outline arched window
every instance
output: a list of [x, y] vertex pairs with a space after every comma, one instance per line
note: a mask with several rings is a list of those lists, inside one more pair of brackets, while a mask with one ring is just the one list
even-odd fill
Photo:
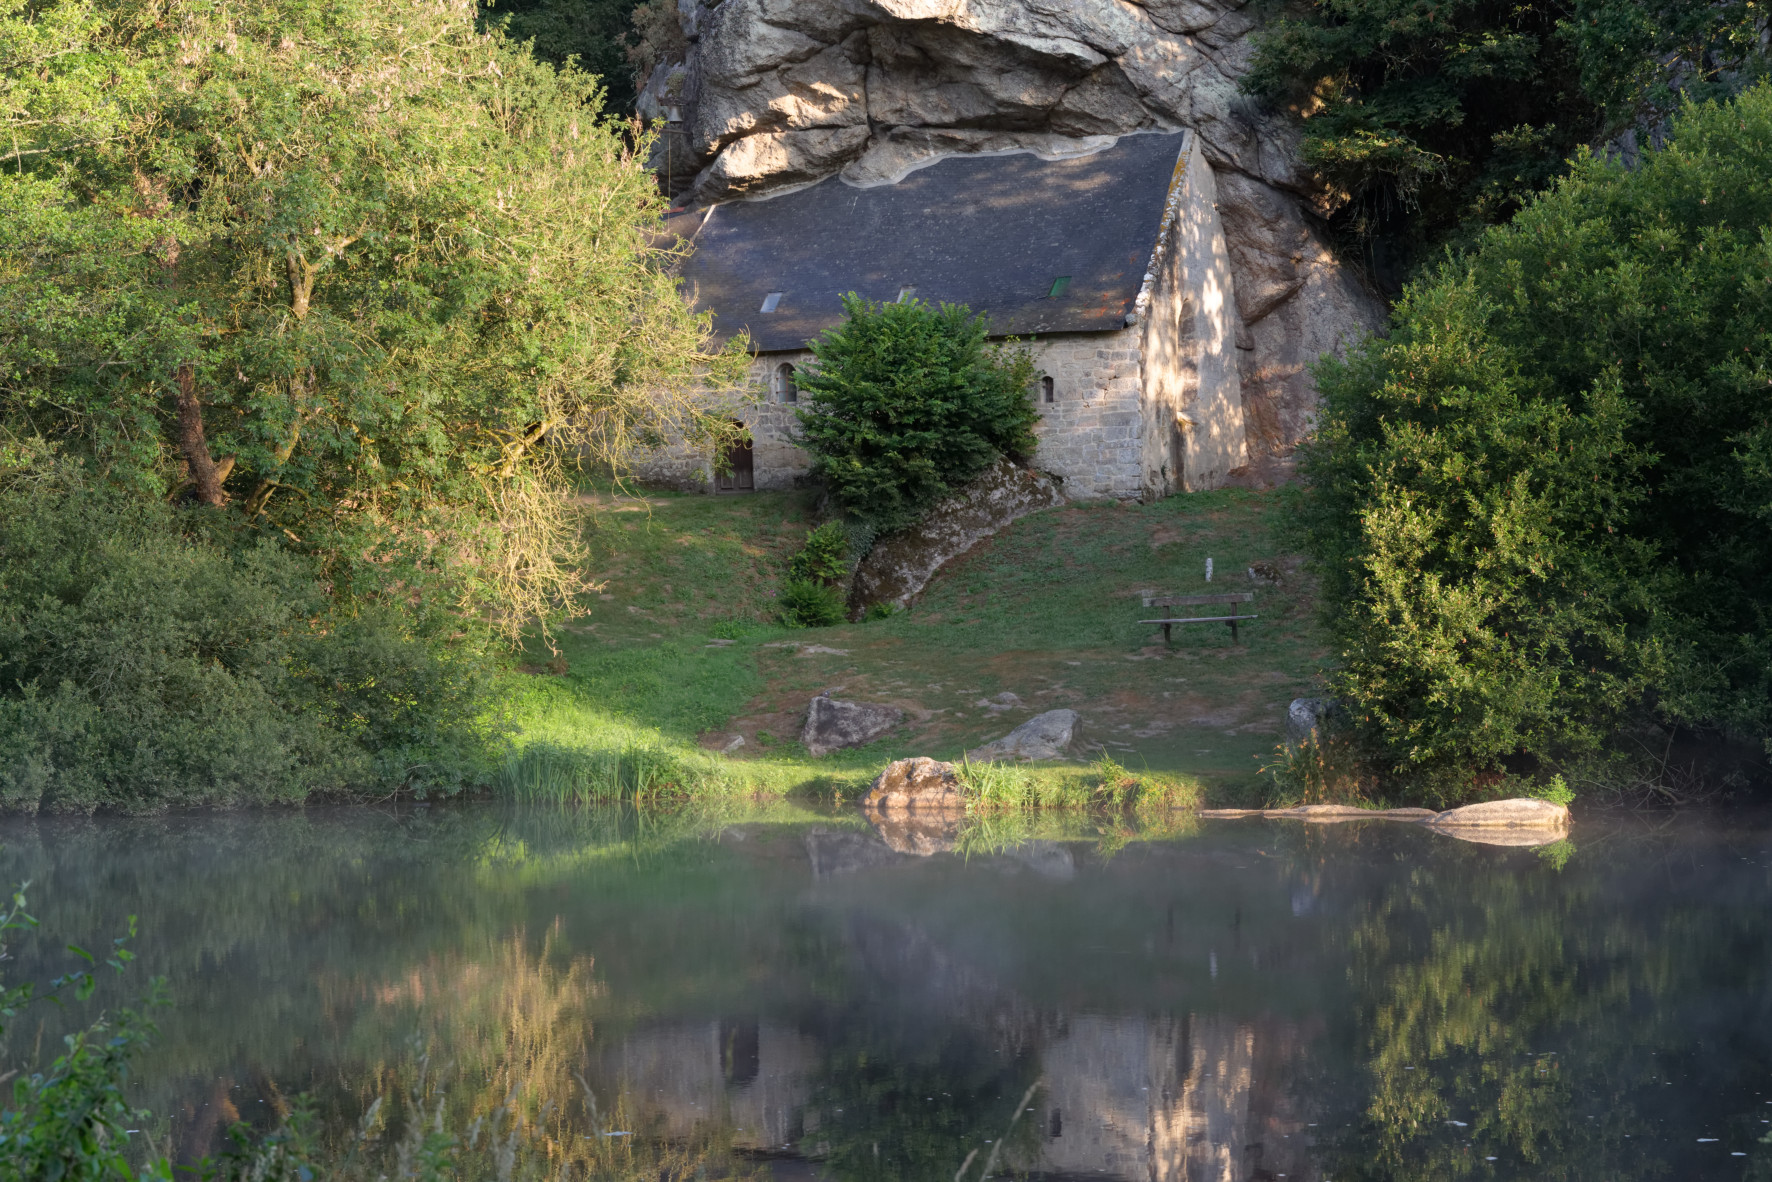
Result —
[[1055, 388], [1054, 379], [1049, 376], [1041, 377], [1041, 402], [1046, 403], [1055, 403]]
[[798, 390], [794, 380], [795, 367], [790, 363], [783, 362], [777, 367], [775, 375], [776, 397], [780, 403], [797, 403]]

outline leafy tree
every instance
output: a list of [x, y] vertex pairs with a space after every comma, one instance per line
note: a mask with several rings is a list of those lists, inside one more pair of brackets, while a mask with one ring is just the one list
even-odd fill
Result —
[[687, 312], [667, 271], [675, 251], [655, 240], [661, 201], [636, 145], [599, 116], [596, 80], [578, 70], [541, 64], [501, 34], [476, 31], [472, 6], [309, 0], [259, 0], [224, 8], [184, 0], [14, 5], [0, 17], [0, 49], [10, 64], [2, 111], [11, 150], [0, 186], [0, 426], [17, 438], [51, 438], [113, 483], [211, 505], [326, 558], [326, 574], [341, 595], [395, 587], [410, 595], [444, 578], [455, 603], [512, 631], [568, 601], [578, 586], [559, 463], [569, 453], [618, 464], [632, 446], [674, 430], [721, 430], [688, 395], [697, 380], [735, 381], [740, 358], [706, 353], [707, 325]]
[[1320, 366], [1325, 425], [1306, 451], [1303, 533], [1324, 578], [1326, 614], [1344, 660], [1335, 684], [1393, 769], [1490, 765], [1517, 752], [1546, 756], [1596, 745], [1630, 712], [1650, 708], [1672, 722], [1718, 726], [1738, 735], [1772, 736], [1772, 729], [1772, 296], [1772, 86], [1760, 85], [1733, 102], [1690, 107], [1676, 118], [1670, 142], [1633, 170], [1590, 156], [1507, 226], [1489, 230], [1470, 257], [1447, 262], [1407, 290], [1387, 336]]
[[1026, 350], [988, 344], [988, 323], [961, 304], [934, 306], [915, 300], [875, 305], [850, 292], [843, 301], [847, 319], [811, 344], [816, 364], [798, 378], [806, 407], [798, 412], [802, 441], [814, 458], [812, 467], [844, 510], [886, 532], [910, 525], [950, 490], [970, 480], [1001, 455], [1024, 459], [1034, 450], [1033, 424], [1039, 419], [1028, 393], [1037, 373]]
[[1245, 90], [1290, 105], [1305, 117], [1303, 156], [1326, 181], [1336, 222], [1369, 249], [1385, 274], [1408, 268], [1448, 238], [1467, 240], [1485, 225], [1503, 222], [1567, 167], [1566, 160], [1584, 145], [1602, 146], [1631, 128], [1658, 135], [1682, 96], [1701, 99], [1732, 93], [1764, 72], [1765, 5], [1758, 0], [1531, 0], [1523, 4], [1478, 0], [1313, 0], [1261, 33]]

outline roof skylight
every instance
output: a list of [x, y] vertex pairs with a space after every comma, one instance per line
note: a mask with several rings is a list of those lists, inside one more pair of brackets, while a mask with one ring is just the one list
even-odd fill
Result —
[[1053, 282], [1048, 294], [1048, 298], [1057, 299], [1064, 296], [1071, 282], [1071, 275], [1058, 276]]
[[784, 293], [780, 291], [774, 291], [767, 294], [760, 308], [760, 313], [773, 313], [777, 308], [782, 298]]

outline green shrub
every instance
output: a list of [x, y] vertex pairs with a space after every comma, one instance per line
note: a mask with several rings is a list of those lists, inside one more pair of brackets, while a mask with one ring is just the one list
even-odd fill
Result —
[[330, 600], [307, 561], [264, 539], [234, 539], [231, 548], [185, 528], [201, 522], [156, 503], [81, 488], [63, 476], [0, 486], [0, 807], [55, 810], [144, 809], [199, 803], [298, 802], [317, 791], [451, 790], [483, 770], [499, 734], [487, 724], [491, 671], [476, 646], [441, 639], [461, 624], [371, 601], [349, 610]]
[[1408, 290], [1388, 334], [1318, 368], [1324, 423], [1304, 457], [1303, 539], [1322, 577], [1324, 610], [1343, 661], [1334, 685], [1370, 744], [1395, 771], [1488, 767], [1516, 753], [1552, 758], [1597, 747], [1638, 711], [1761, 737], [1772, 735], [1772, 271], [1764, 229], [1772, 220], [1772, 87], [1761, 85], [1730, 104], [1688, 107], [1676, 122], [1668, 146], [1631, 171], [1588, 157], [1554, 191]]
[[779, 597], [782, 622], [795, 627], [824, 627], [842, 623], [845, 618], [845, 601], [841, 589], [813, 579], [789, 577], [784, 583]]
[[944, 494], [974, 477], [999, 456], [1030, 456], [1035, 445], [1032, 428], [1038, 417], [1028, 392], [1038, 373], [1025, 349], [988, 345], [988, 323], [960, 305], [931, 306], [916, 300], [875, 305], [851, 293], [843, 298], [847, 319], [811, 344], [817, 362], [802, 375], [801, 441], [814, 457], [812, 466], [843, 510], [887, 532], [913, 523]]
[[835, 583], [846, 579], [849, 570], [850, 544], [849, 534], [842, 523], [833, 521], [819, 526], [810, 533], [804, 546], [789, 561], [789, 577]]

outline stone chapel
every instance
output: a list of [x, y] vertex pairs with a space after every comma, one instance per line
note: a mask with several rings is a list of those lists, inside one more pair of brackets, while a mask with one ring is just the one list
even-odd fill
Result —
[[683, 268], [684, 292], [697, 308], [711, 312], [719, 338], [747, 332], [754, 351], [752, 376], [767, 398], [734, 411], [753, 441], [723, 459], [680, 446], [659, 450], [637, 466], [643, 479], [715, 491], [791, 488], [808, 472], [808, 455], [795, 445], [798, 372], [812, 360], [806, 344], [842, 319], [840, 297], [852, 291], [874, 301], [907, 299], [964, 304], [989, 316], [992, 335], [1025, 342], [1043, 376], [1028, 393], [1041, 411], [1034, 467], [1060, 478], [1067, 498], [1147, 499], [1220, 487], [1248, 456], [1237, 349], [1241, 332], [1213, 175], [1193, 131], [1141, 133], [1079, 141], [1080, 153], [1056, 158], [1021, 152], [942, 156], [887, 184], [859, 187], [836, 177], [765, 197], [727, 201], [675, 216], [670, 227], [694, 246]]

